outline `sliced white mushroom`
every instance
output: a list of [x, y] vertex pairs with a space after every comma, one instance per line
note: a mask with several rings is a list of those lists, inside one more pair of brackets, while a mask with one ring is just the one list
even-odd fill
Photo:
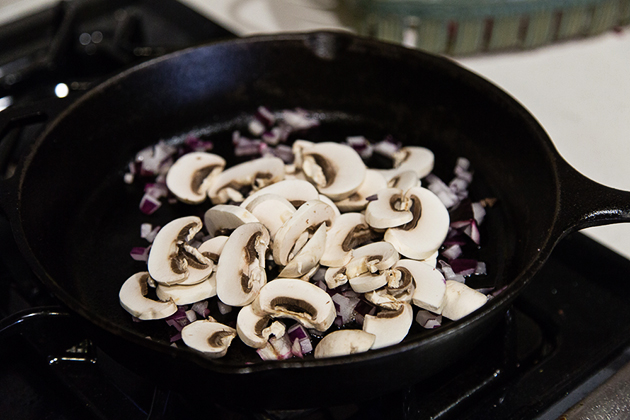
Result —
[[214, 206], [207, 210], [204, 216], [204, 220], [206, 228], [210, 236], [225, 235], [230, 233], [239, 226], [240, 226], [246, 223], [254, 223], [259, 221], [253, 214], [246, 209], [239, 206], [226, 204], [220, 204]]
[[335, 214], [335, 218], [336, 217], [340, 216], [341, 212], [335, 203], [329, 198], [325, 195], [321, 194], [320, 193], [317, 199], [318, 199], [329, 205], [333, 210]]
[[226, 353], [232, 341], [237, 335], [236, 330], [226, 325], [214, 321], [206, 320], [197, 320], [185, 326], [181, 332], [182, 339], [187, 346], [201, 352], [208, 357], [213, 358], [223, 357]]
[[252, 304], [242, 307], [238, 314], [236, 328], [239, 338], [248, 346], [254, 348], [262, 348], [266, 346], [269, 338], [272, 334], [279, 338], [285, 334], [285, 326], [280, 322], [274, 321], [270, 315], [260, 315], [253, 311]]
[[388, 229], [385, 233], [384, 240], [391, 243], [399, 253], [409, 258], [422, 260], [431, 256], [440, 247], [447, 235], [450, 221], [448, 210], [436, 195], [424, 187], [414, 187], [406, 193], [407, 199], [412, 203], [411, 208], [413, 219], [407, 224], [401, 227]]
[[270, 239], [267, 229], [260, 223], [249, 223], [240, 226], [234, 230], [225, 244], [219, 258], [216, 271], [217, 295], [224, 304], [232, 306], [245, 306], [253, 301], [266, 281], [265, 262], [265, 255]]
[[176, 285], [184, 286], [193, 285], [201, 282], [211, 277], [211, 275], [215, 272], [218, 259], [224, 245], [228, 238], [228, 236], [217, 236], [202, 243], [197, 250], [203, 256], [209, 260], [209, 263], [204, 266], [189, 262], [188, 268], [189, 274], [188, 278]]
[[326, 270], [324, 279], [328, 288], [333, 289], [338, 287], [348, 282], [348, 278], [345, 272], [347, 267], [343, 266], [341, 267], [330, 267]]
[[[287, 199], [279, 195], [270, 193], [266, 193], [255, 198], [247, 204], [246, 209], [264, 225], [269, 231], [272, 241], [278, 229], [295, 213], [296, 209]], [[241, 206], [246, 203], [244, 202]]]
[[308, 241], [280, 272], [280, 277], [287, 278], [301, 278], [317, 267], [324, 252], [326, 241], [326, 224], [323, 222]]
[[395, 248], [389, 242], [380, 241], [375, 242], [353, 249], [353, 257], [346, 265], [346, 275], [350, 278], [366, 273], [374, 274], [390, 268], [399, 260], [399, 255]]
[[251, 194], [241, 203], [241, 207], [247, 208], [254, 199], [266, 194], [275, 194], [285, 198], [296, 207], [301, 206], [304, 202], [318, 199], [320, 194], [314, 186], [309, 182], [305, 180], [295, 179], [286, 179], [259, 189]]
[[351, 212], [362, 211], [369, 204], [366, 198], [375, 194], [380, 190], [388, 188], [387, 182], [381, 173], [372, 169], [367, 169], [364, 181], [356, 192], [344, 199], [336, 202], [336, 204], [340, 211], [345, 212]]
[[369, 202], [366, 208], [365, 213], [366, 222], [372, 227], [378, 229], [383, 229], [400, 226], [409, 222], [413, 219], [413, 215], [410, 209], [410, 204], [406, 199], [402, 190], [394, 188], [386, 188], [376, 192], [377, 199]]
[[348, 330], [340, 330], [332, 332], [325, 336], [317, 345], [314, 351], [314, 357], [318, 358], [333, 357], [359, 353], [368, 351], [372, 346], [375, 340], [374, 335], [361, 330], [346, 329]]
[[156, 295], [162, 300], [167, 300], [171, 299], [178, 306], [190, 304], [215, 296], [217, 294], [216, 289], [216, 279], [213, 277], [209, 277], [201, 282], [193, 285], [185, 285], [177, 284], [169, 286], [158, 284], [156, 288]]
[[148, 256], [148, 270], [151, 276], [156, 282], [168, 285], [180, 283], [187, 279], [189, 275], [188, 267], [189, 261], [193, 261], [197, 264], [201, 265], [211, 263], [208, 259], [204, 257], [193, 248], [187, 244], [202, 227], [201, 219], [195, 216], [189, 216], [176, 219], [166, 224], [157, 234], [154, 240]]
[[238, 193], [241, 188], [248, 188], [257, 189], [278, 182], [284, 178], [284, 163], [280, 158], [272, 157], [264, 157], [233, 166], [223, 171], [215, 178], [207, 192], [213, 204], [222, 204], [227, 202], [231, 199], [235, 201], [242, 201], [242, 196], [236, 196], [234, 192]]
[[446, 288], [445, 299], [442, 310], [442, 315], [451, 320], [458, 320], [478, 309], [486, 303], [488, 299], [486, 295], [475, 290], [460, 282], [451, 280], [446, 280]]
[[225, 166], [225, 160], [221, 157], [214, 154], [203, 152], [193, 152], [181, 156], [170, 168], [166, 176], [166, 184], [169, 190], [181, 201], [191, 204], [199, 204], [206, 200], [207, 196], [207, 191], [218, 174], [222, 171]]
[[399, 343], [406, 337], [413, 321], [413, 311], [410, 304], [403, 304], [399, 310], [393, 311], [382, 310], [375, 315], [366, 315], [364, 319], [363, 331], [376, 335], [376, 337], [371, 349], [378, 349]]
[[305, 328], [312, 328], [320, 332], [326, 331], [332, 324], [336, 316], [334, 304], [330, 296], [323, 290], [312, 283], [294, 279], [286, 279], [278, 278], [267, 283], [262, 289], [252, 305], [254, 311], [259, 314], [269, 314], [275, 318], [286, 318], [293, 319], [301, 323]]
[[401, 271], [405, 271], [412, 277], [415, 282], [416, 286], [412, 299], [414, 304], [419, 307], [433, 312], [438, 314], [443, 302], [446, 289], [446, 285], [444, 277], [440, 271], [428, 264], [423, 262], [409, 259], [401, 259], [394, 267]]
[[351, 212], [342, 214], [336, 218], [331, 227], [327, 232], [326, 247], [323, 255], [320, 261], [321, 264], [330, 267], [340, 267], [346, 264], [352, 258], [352, 249], [356, 246], [367, 241], [372, 238], [373, 232], [367, 224], [364, 216], [360, 213]]
[[294, 141], [292, 145], [292, 151], [294, 156], [294, 160], [293, 165], [294, 163], [295, 171], [297, 172], [301, 171], [303, 160], [303, 151], [305, 148], [309, 148], [315, 145], [317, 143], [305, 140], [299, 139]]
[[383, 273], [377, 273], [375, 274], [369, 273], [354, 277], [350, 277], [348, 282], [354, 291], [358, 293], [364, 293], [372, 291], [385, 286], [388, 282], [387, 276]]
[[119, 292], [119, 300], [122, 307], [133, 316], [142, 320], [162, 319], [174, 314], [177, 310], [177, 306], [172, 300], [164, 301], [157, 301], [147, 298], [149, 273], [147, 272], [140, 272], [133, 275], [124, 282]]
[[289, 261], [289, 255], [294, 248], [297, 241], [307, 230], [312, 231], [324, 223], [328, 226], [332, 225], [335, 217], [333, 209], [328, 205], [318, 200], [314, 200], [305, 203], [297, 209], [295, 213], [277, 230], [272, 247], [274, 261], [280, 265], [286, 265]]
[[391, 310], [399, 310], [403, 304], [412, 302], [412, 297], [416, 289], [415, 281], [408, 271], [405, 269], [398, 270], [395, 265], [393, 268], [385, 271], [388, 281], [387, 285], [381, 288], [364, 294], [366, 300], [380, 307]]
[[326, 195], [334, 201], [342, 200], [357, 191], [365, 178], [366, 168], [361, 158], [355, 150], [349, 146], [331, 142], [315, 143], [309, 147], [304, 147], [301, 152], [302, 156], [301, 168], [308, 180], [316, 186], [320, 193]]
[[386, 183], [389, 188], [397, 188], [406, 191], [411, 188], [421, 186], [420, 179], [417, 174], [414, 170], [407, 170], [401, 172], [393, 177]]
[[393, 169], [381, 170], [379, 171], [389, 180], [407, 170], [413, 170], [416, 174], [418, 178], [422, 178], [429, 174], [433, 170], [434, 164], [434, 155], [432, 151], [426, 148], [415, 146], [406, 146], [397, 151], [394, 156]]

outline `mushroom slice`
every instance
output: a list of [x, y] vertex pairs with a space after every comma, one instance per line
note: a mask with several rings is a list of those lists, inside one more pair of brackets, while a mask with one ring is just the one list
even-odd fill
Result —
[[267, 186], [256, 191], [251, 194], [241, 203], [241, 207], [247, 208], [252, 201], [260, 196], [267, 194], [275, 194], [285, 198], [296, 207], [301, 206], [304, 202], [319, 199], [319, 193], [315, 187], [309, 182], [305, 180], [295, 179], [286, 179]]
[[368, 203], [367, 198], [375, 194], [379, 191], [388, 187], [387, 182], [381, 173], [372, 169], [367, 169], [364, 181], [356, 192], [344, 199], [337, 202], [336, 204], [340, 211], [344, 212], [361, 211], [367, 207]]
[[259, 294], [253, 303], [253, 310], [259, 314], [268, 314], [275, 318], [286, 318], [293, 319], [301, 323], [304, 327], [314, 329], [320, 332], [326, 331], [332, 324], [336, 316], [335, 308], [331, 297], [323, 290], [312, 283], [294, 279], [285, 279], [279, 278], [269, 282], [261, 289]]
[[313, 270], [313, 268], [318, 266], [320, 259], [324, 252], [326, 241], [326, 224], [322, 223], [309, 240], [289, 262], [280, 273], [280, 277], [287, 278], [301, 278]]
[[204, 220], [206, 228], [210, 236], [224, 235], [228, 235], [236, 228], [246, 223], [254, 223], [260, 221], [246, 209], [239, 206], [226, 204], [219, 204], [221, 205], [216, 205], [207, 210], [204, 216]]
[[284, 163], [280, 158], [272, 157], [264, 157], [236, 165], [229, 168], [220, 173], [215, 179], [207, 192], [213, 204], [222, 204], [227, 202], [231, 199], [234, 201], [243, 201], [234, 192], [238, 192], [243, 188], [250, 188], [254, 189], [263, 187], [277, 182], [283, 179], [284, 175]]
[[133, 275], [124, 282], [119, 292], [119, 300], [122, 307], [133, 316], [139, 319], [144, 320], [162, 319], [174, 314], [177, 310], [177, 306], [172, 300], [164, 301], [156, 301], [145, 297], [148, 291], [148, 286], [147, 282], [149, 278], [149, 272], [140, 272]]
[[327, 233], [326, 246], [324, 253], [320, 261], [321, 264], [330, 267], [340, 267], [346, 264], [352, 258], [352, 248], [371, 239], [374, 234], [367, 224], [363, 215], [359, 213], [350, 212], [342, 214], [336, 218], [331, 227]]
[[366, 167], [358, 153], [351, 147], [337, 143], [329, 142], [322, 142], [302, 149], [302, 161], [301, 168], [308, 180], [316, 186], [320, 193], [326, 195], [334, 201], [342, 200], [357, 191], [365, 177]]
[[317, 345], [314, 351], [314, 357], [318, 358], [333, 357], [365, 352], [371, 348], [376, 338], [373, 334], [360, 330], [347, 329], [335, 331], [325, 336]]
[[387, 182], [387, 186], [391, 188], [397, 188], [406, 191], [413, 187], [417, 187], [421, 186], [420, 179], [415, 171], [411, 170], [407, 170], [401, 172], [393, 177]]
[[379, 170], [387, 180], [389, 180], [405, 171], [410, 170], [414, 171], [419, 179], [425, 177], [433, 170], [434, 164], [434, 155], [432, 151], [426, 148], [417, 146], [408, 146], [402, 148], [394, 154], [394, 169]]
[[378, 229], [384, 229], [403, 225], [413, 220], [413, 213], [409, 210], [410, 204], [405, 197], [402, 190], [394, 188], [385, 188], [377, 192], [377, 199], [369, 202], [366, 208], [365, 213], [366, 222], [372, 227]]
[[324, 279], [328, 288], [333, 289], [340, 286], [345, 284], [348, 282], [348, 278], [346, 274], [346, 266], [340, 267], [330, 267], [326, 270]]
[[334, 211], [330, 206], [318, 200], [313, 200], [305, 203], [297, 209], [290, 219], [285, 222], [277, 231], [274, 240], [272, 248], [274, 261], [280, 265], [287, 265], [289, 261], [289, 255], [294, 248], [297, 241], [307, 230], [312, 231], [324, 222], [329, 226], [332, 225], [334, 218]]
[[216, 283], [215, 279], [208, 278], [202, 282], [192, 285], [184, 285], [178, 284], [169, 286], [158, 284], [156, 288], [156, 295], [162, 300], [167, 300], [171, 299], [177, 305], [185, 305], [190, 304], [212, 297], [216, 295]]
[[339, 209], [335, 203], [329, 198], [325, 195], [321, 194], [319, 194], [317, 199], [329, 205], [333, 210], [335, 214], [335, 218], [341, 215], [341, 213]]
[[387, 242], [381, 241], [368, 244], [353, 250], [353, 256], [346, 266], [346, 274], [349, 279], [365, 273], [369, 273], [374, 274], [390, 268], [399, 260], [399, 254], [391, 244]]
[[181, 331], [182, 339], [186, 345], [198, 351], [211, 358], [219, 358], [224, 356], [227, 352], [229, 346], [237, 334], [235, 329], [223, 324], [209, 320], [197, 320], [185, 326]]
[[442, 315], [447, 318], [454, 321], [460, 319], [476, 310], [485, 304], [488, 299], [486, 295], [475, 290], [460, 282], [451, 280], [446, 280], [446, 287], [445, 299], [442, 311]]
[[405, 303], [410, 303], [416, 288], [414, 280], [409, 271], [403, 268], [399, 269], [395, 267], [385, 271], [389, 283], [383, 288], [368, 292], [364, 294], [365, 299], [374, 304], [380, 307], [391, 310], [398, 310]]
[[281, 322], [276, 321], [272, 322], [272, 317], [269, 315], [259, 315], [253, 311], [252, 304], [242, 307], [238, 314], [236, 328], [239, 338], [248, 346], [254, 348], [262, 348], [266, 346], [269, 338], [272, 334], [278, 337], [284, 336], [285, 328]]
[[396, 269], [412, 277], [415, 282], [416, 286], [412, 299], [414, 304], [419, 307], [433, 312], [438, 314], [443, 303], [446, 289], [446, 285], [444, 277], [440, 271], [428, 264], [420, 261], [405, 259], [401, 259], [395, 266]]
[[[296, 211], [295, 207], [285, 198], [276, 194], [268, 193], [256, 197], [247, 204], [246, 209], [264, 225], [269, 231], [271, 239], [273, 240], [277, 231]], [[244, 201], [241, 206], [246, 203]], [[273, 184], [271, 187], [278, 184]]]
[[189, 272], [188, 278], [182, 282], [178, 283], [178, 285], [185, 286], [193, 285], [201, 282], [209, 278], [216, 269], [217, 262], [224, 245], [228, 238], [228, 236], [217, 236], [206, 241], [199, 246], [197, 250], [203, 256], [207, 258], [210, 262], [205, 266], [199, 266], [195, 264], [190, 264], [190, 259], [188, 268]]
[[363, 326], [363, 331], [376, 335], [376, 337], [371, 349], [377, 349], [396, 344], [402, 341], [408, 333], [413, 321], [413, 311], [410, 304], [405, 303], [397, 311], [382, 310], [376, 315], [365, 315]]
[[391, 243], [399, 253], [409, 258], [422, 260], [431, 256], [440, 247], [448, 232], [450, 218], [448, 211], [444, 205], [434, 193], [422, 187], [414, 187], [406, 193], [407, 199], [412, 203], [411, 208], [414, 217], [410, 222], [403, 226], [388, 229], [385, 233], [384, 240]]
[[222, 157], [214, 154], [203, 152], [193, 152], [181, 156], [170, 168], [166, 176], [166, 184], [169, 190], [180, 200], [186, 203], [193, 204], [199, 204], [206, 200], [207, 196], [206, 193], [215, 178], [223, 169], [226, 163]]
[[180, 283], [184, 281], [189, 275], [188, 267], [189, 261], [195, 261], [200, 265], [210, 263], [207, 259], [200, 254], [194, 255], [189, 254], [194, 249], [185, 243], [190, 240], [200, 231], [203, 225], [200, 218], [193, 216], [189, 216], [176, 219], [168, 223], [160, 229], [155, 238], [148, 257], [148, 270], [151, 276], [156, 282], [168, 285]]
[[216, 273], [217, 295], [224, 304], [231, 306], [244, 306], [250, 303], [255, 299], [261, 288], [266, 283], [265, 260], [265, 255], [270, 240], [268, 230], [260, 223], [249, 223], [240, 226], [234, 230], [225, 244], [218, 261]]
[[309, 148], [315, 145], [316, 143], [310, 141], [298, 139], [293, 142], [292, 146], [292, 150], [294, 157], [294, 164], [296, 171], [301, 168], [303, 161], [303, 153], [304, 149]]
[[387, 276], [383, 273], [373, 274], [369, 273], [367, 274], [363, 274], [355, 277], [349, 278], [349, 283], [353, 290], [358, 293], [364, 293], [372, 291], [382, 287], [386, 285], [388, 281]]

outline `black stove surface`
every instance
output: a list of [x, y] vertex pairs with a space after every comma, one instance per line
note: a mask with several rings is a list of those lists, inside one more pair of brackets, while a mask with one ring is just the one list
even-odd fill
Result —
[[[200, 407], [186, 398], [186, 388], [195, 384], [181, 384], [173, 390], [147, 381], [114, 362], [85, 336], [74, 318], [63, 310], [59, 302], [44, 289], [18, 254], [7, 220], [0, 218], [0, 316], [0, 397], [0, 418], [22, 419], [169, 419], [203, 415], [213, 419], [530, 419], [540, 416], [589, 378], [620, 357], [630, 342], [629, 261], [578, 232], [562, 241], [544, 267], [487, 339], [476, 348], [466, 349], [462, 361], [426, 381], [371, 401], [350, 402], [346, 405], [301, 411], [244, 411], [237, 407], [225, 407], [218, 401]], [[22, 107], [47, 99], [65, 107], [73, 97], [114, 72], [161, 54], [232, 34], [174, 1], [87, 1], [61, 2], [58, 6], [0, 29], [0, 96]], [[10, 167], [9, 144], [17, 156], [40, 127], [37, 123], [6, 133], [0, 148], [0, 164]], [[68, 99], [55, 99], [55, 87], [61, 83], [68, 88]]]

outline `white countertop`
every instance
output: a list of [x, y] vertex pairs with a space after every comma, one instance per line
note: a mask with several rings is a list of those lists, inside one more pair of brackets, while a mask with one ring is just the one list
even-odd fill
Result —
[[[517, 98], [541, 123], [564, 158], [583, 174], [603, 184], [621, 189], [630, 190], [630, 69], [630, 27], [619, 33], [609, 32], [600, 36], [556, 44], [529, 51], [470, 57], [458, 59], [461, 64], [492, 81]], [[347, 29], [335, 13], [336, 0], [179, 0], [224, 25], [239, 35], [288, 31], [313, 30], [327, 28]], [[585, 233], [630, 259], [630, 223], [585, 229]]]

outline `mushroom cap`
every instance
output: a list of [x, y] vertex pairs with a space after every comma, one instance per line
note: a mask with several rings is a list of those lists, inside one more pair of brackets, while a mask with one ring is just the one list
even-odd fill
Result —
[[329, 226], [333, 223], [335, 217], [333, 209], [324, 202], [317, 200], [313, 200], [305, 203], [297, 209], [295, 213], [277, 230], [272, 247], [274, 261], [280, 265], [287, 265], [289, 259], [289, 255], [301, 235], [308, 230], [313, 230], [324, 222]]
[[387, 284], [387, 276], [383, 273], [379, 273], [375, 274], [367, 273], [355, 277], [349, 278], [349, 283], [353, 290], [358, 293], [364, 293], [372, 291], [384, 286]]
[[209, 235], [214, 236], [229, 232], [246, 223], [254, 223], [260, 221], [246, 209], [239, 206], [226, 204], [220, 204], [214, 206], [207, 210], [204, 216], [205, 225]]
[[342, 200], [357, 191], [365, 178], [366, 166], [358, 153], [350, 146], [332, 142], [323, 142], [302, 148], [302, 171], [307, 175], [307, 179], [315, 184], [320, 193], [324, 194], [335, 201]]
[[376, 335], [376, 337], [371, 349], [377, 349], [396, 344], [402, 341], [408, 333], [413, 321], [413, 311], [410, 304], [404, 303], [399, 310], [393, 311], [381, 311], [375, 315], [366, 315], [364, 319], [363, 331]]
[[317, 199], [327, 204], [333, 209], [335, 216], [335, 218], [341, 215], [341, 212], [335, 203], [329, 198], [325, 195], [321, 194], [319, 194]]
[[346, 270], [345, 265], [340, 267], [330, 267], [326, 270], [324, 279], [328, 288], [333, 289], [340, 286], [345, 284], [348, 282], [348, 278], [345, 272]]
[[326, 245], [324, 253], [321, 258], [320, 264], [330, 267], [340, 267], [346, 264], [352, 258], [352, 249], [357, 245], [370, 239], [373, 234], [366, 222], [363, 214], [351, 212], [342, 214], [336, 218], [327, 233]]
[[454, 321], [462, 318], [484, 305], [487, 301], [488, 297], [464, 284], [457, 281], [446, 280], [446, 289], [444, 303], [442, 309], [442, 315], [447, 318]]
[[[277, 231], [296, 211], [295, 207], [285, 198], [279, 195], [270, 193], [267, 193], [256, 197], [247, 204], [246, 209], [264, 225], [269, 231], [271, 239], [274, 239]], [[241, 206], [246, 203], [244, 201]]]
[[358, 353], [368, 351], [372, 346], [375, 340], [374, 335], [361, 330], [346, 329], [348, 330], [340, 330], [332, 332], [325, 336], [317, 345], [314, 351], [314, 358], [334, 357]]
[[260, 315], [253, 311], [252, 305], [248, 305], [241, 308], [238, 314], [237, 319], [236, 329], [239, 337], [243, 343], [252, 348], [262, 348], [266, 346], [269, 338], [275, 328], [268, 328], [273, 318], [269, 315]]
[[173, 220], [162, 227], [156, 236], [151, 247], [148, 258], [148, 270], [151, 276], [156, 282], [168, 285], [176, 284], [184, 281], [189, 276], [188, 265], [188, 259], [183, 246], [200, 231], [203, 225], [200, 218], [193, 216], [188, 216]]
[[429, 257], [440, 247], [447, 235], [450, 221], [450, 217], [447, 209], [437, 196], [432, 192], [422, 187], [413, 187], [405, 194], [412, 203], [413, 220], [403, 226], [388, 229], [385, 233], [384, 240], [391, 243], [399, 253], [409, 258], [421, 260]]
[[216, 270], [217, 294], [220, 300], [225, 304], [231, 306], [245, 306], [253, 301], [261, 288], [266, 283], [265, 260], [265, 255], [270, 240], [268, 230], [260, 223], [247, 223], [236, 228], [226, 242], [220, 255]]
[[386, 188], [376, 192], [377, 199], [368, 203], [365, 212], [366, 222], [372, 227], [376, 229], [384, 229], [403, 225], [409, 222], [413, 219], [413, 214], [408, 208], [408, 204], [405, 199], [403, 191], [396, 188]]
[[217, 262], [224, 245], [228, 238], [228, 236], [217, 236], [202, 243], [198, 248], [198, 252], [209, 260], [209, 263], [204, 267], [200, 267], [190, 263], [188, 267], [189, 275], [187, 279], [177, 284], [183, 286], [193, 285], [201, 282], [209, 278], [216, 269]]
[[283, 179], [284, 175], [284, 163], [280, 158], [272, 157], [263, 157], [233, 166], [223, 171], [215, 178], [207, 192], [213, 204], [219, 204], [226, 203], [230, 198], [221, 192], [227, 188], [238, 190], [243, 187], [254, 187], [257, 180], [266, 185], [275, 183]]
[[379, 170], [388, 181], [403, 172], [409, 170], [413, 170], [419, 179], [425, 177], [433, 170], [434, 164], [434, 155], [432, 151], [426, 148], [418, 146], [407, 146], [400, 149], [394, 156], [394, 169]]
[[123, 284], [119, 292], [119, 300], [122, 307], [133, 316], [142, 320], [147, 320], [162, 319], [174, 314], [177, 310], [177, 306], [172, 300], [162, 301], [156, 301], [145, 297], [148, 291], [148, 286], [147, 282], [149, 278], [149, 272], [139, 272], [128, 278]]
[[385, 270], [393, 266], [399, 259], [399, 254], [391, 244], [383, 241], [375, 242], [353, 249], [352, 258], [346, 265], [346, 272], [348, 277], [351, 278], [367, 272], [373, 273]]
[[169, 190], [181, 201], [191, 204], [199, 204], [206, 200], [207, 196], [207, 191], [214, 179], [223, 169], [226, 163], [222, 157], [214, 154], [203, 152], [193, 152], [181, 156], [170, 168], [166, 176], [166, 184]]
[[318, 266], [320, 259], [324, 252], [326, 241], [326, 224], [322, 223], [308, 241], [280, 272], [280, 277], [287, 278], [301, 278], [311, 272], [313, 268]]
[[185, 285], [177, 284], [169, 286], [158, 284], [156, 288], [156, 295], [162, 300], [172, 300], [175, 304], [180, 306], [194, 303], [212, 297], [216, 295], [216, 278], [212, 276], [199, 283], [191, 285]]
[[401, 189], [402, 191], [406, 191], [413, 187], [417, 187], [421, 186], [420, 179], [417, 174], [414, 170], [405, 170], [392, 177], [387, 183], [387, 187]]
[[366, 198], [375, 194], [380, 190], [388, 188], [387, 182], [383, 175], [379, 171], [367, 168], [364, 180], [357, 191], [345, 199], [335, 202], [340, 211], [347, 212], [351, 212], [362, 211], [368, 204]]
[[201, 352], [208, 357], [213, 358], [223, 357], [226, 353], [230, 344], [237, 334], [235, 329], [220, 323], [209, 320], [197, 320], [185, 326], [181, 331], [182, 339], [186, 345], [196, 350]]
[[304, 202], [314, 200], [319, 198], [319, 193], [315, 187], [309, 181], [298, 179], [285, 179], [272, 184], [258, 190], [249, 195], [240, 205], [246, 209], [251, 202], [252, 201], [261, 195], [270, 194], [275, 194], [285, 198], [296, 207], [300, 207]]
[[446, 289], [446, 285], [444, 277], [440, 271], [425, 262], [408, 259], [401, 259], [394, 267], [400, 270], [404, 269], [409, 272], [416, 284], [416, 288], [412, 297], [413, 303], [417, 306], [438, 314], [443, 303]]
[[326, 331], [332, 324], [336, 316], [334, 304], [330, 296], [323, 290], [312, 283], [299, 280], [278, 278], [267, 283], [262, 289], [252, 305], [253, 310], [261, 315], [268, 314], [275, 318], [286, 318], [293, 319], [301, 323], [305, 328], [312, 328], [320, 332]]

